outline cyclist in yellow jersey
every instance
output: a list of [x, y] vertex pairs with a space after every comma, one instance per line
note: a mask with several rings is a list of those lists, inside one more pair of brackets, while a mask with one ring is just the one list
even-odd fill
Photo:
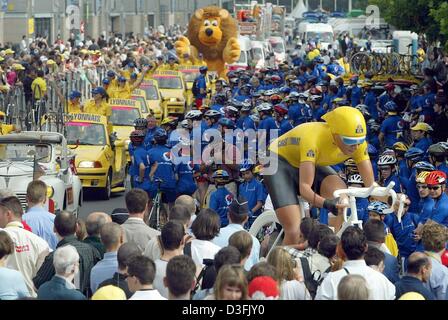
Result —
[[[335, 214], [339, 213], [346, 206], [341, 203], [343, 199], [334, 199], [333, 194], [335, 190], [347, 188], [344, 182], [330, 166], [338, 164], [352, 157], [356, 163], [365, 185], [369, 187], [375, 183], [372, 167], [367, 150], [365, 119], [359, 110], [349, 107], [340, 107], [322, 117], [326, 122], [319, 122], [302, 124], [276, 140], [270, 144], [271, 158], [278, 156], [278, 169], [274, 175], [266, 175], [264, 180], [266, 184], [279, 220], [285, 231], [284, 245], [296, 245], [299, 240], [300, 214], [298, 194], [313, 206], [326, 209]], [[336, 230], [342, 225], [342, 214], [336, 218]]]
[[111, 110], [109, 105], [107, 102], [108, 97], [107, 94], [106, 90], [102, 87], [98, 87], [92, 90], [92, 94], [93, 98], [88, 101], [87, 102], [84, 107], [85, 113], [94, 114], [105, 116], [109, 118], [111, 114]]

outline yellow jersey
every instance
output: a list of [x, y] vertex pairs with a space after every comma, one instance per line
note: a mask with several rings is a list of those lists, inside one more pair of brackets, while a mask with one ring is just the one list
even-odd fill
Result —
[[81, 105], [79, 104], [75, 104], [70, 101], [68, 102], [67, 103], [67, 107], [68, 113], [72, 113], [76, 114], [79, 113], [83, 113], [83, 111], [81, 109]]
[[129, 85], [127, 84], [123, 87], [116, 87], [109, 96], [109, 98], [114, 99], [130, 99], [132, 95], [131, 89]]
[[111, 110], [109, 104], [106, 102], [104, 100], [98, 108], [97, 106], [94, 99], [90, 99], [85, 105], [84, 108], [84, 112], [89, 114], [93, 114], [100, 115], [108, 117], [111, 115]]
[[6, 135], [12, 132], [13, 130], [14, 132], [14, 127], [13, 125], [9, 125], [3, 124], [0, 123], [0, 135]]
[[301, 163], [306, 162], [311, 162], [318, 166], [329, 166], [341, 163], [350, 158], [359, 163], [365, 160], [369, 160], [369, 156], [367, 150], [367, 142], [365, 142], [351, 155], [344, 154], [336, 145], [329, 127], [325, 122], [315, 122], [300, 125], [272, 142], [269, 149], [273, 152], [284, 158], [292, 166], [299, 168]]
[[32, 83], [31, 87], [33, 94], [35, 100], [41, 100], [45, 95], [47, 91], [47, 85], [45, 79], [41, 78], [42, 77], [37, 77]]

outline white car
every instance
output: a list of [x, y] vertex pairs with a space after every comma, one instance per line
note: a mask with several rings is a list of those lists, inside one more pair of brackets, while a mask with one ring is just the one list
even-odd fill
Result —
[[74, 165], [74, 156], [67, 147], [67, 143], [65, 138], [62, 134], [51, 132], [23, 132], [0, 136], [0, 189], [8, 189], [15, 193], [20, 200], [23, 208], [26, 209], [27, 204], [26, 197], [26, 192], [28, 184], [35, 179], [39, 179], [47, 184], [48, 188], [47, 192], [48, 200], [46, 204], [47, 210], [53, 213], [57, 213], [65, 210], [72, 213], [77, 216], [82, 202], [82, 184], [79, 178], [76, 174], [76, 169]]

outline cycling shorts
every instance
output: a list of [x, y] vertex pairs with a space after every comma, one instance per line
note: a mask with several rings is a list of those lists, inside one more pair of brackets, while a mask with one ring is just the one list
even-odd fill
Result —
[[[273, 175], [265, 175], [264, 180], [273, 204], [275, 210], [292, 205], [299, 205], [299, 200], [298, 196], [300, 195], [299, 188], [299, 168], [297, 168], [288, 163], [284, 158], [278, 156], [278, 171]], [[337, 175], [336, 171], [332, 168], [328, 166], [317, 166], [316, 168], [314, 181], [312, 187], [315, 192], [320, 193], [320, 188], [323, 180], [328, 176], [333, 175]]]

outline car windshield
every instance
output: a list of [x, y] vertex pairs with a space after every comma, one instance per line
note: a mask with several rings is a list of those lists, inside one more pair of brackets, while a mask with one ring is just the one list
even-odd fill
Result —
[[67, 144], [72, 145], [97, 145], [102, 146], [106, 144], [106, 138], [104, 125], [100, 124], [89, 123], [75, 122], [66, 122], [67, 140]]
[[141, 112], [144, 113], [148, 113], [149, 111], [148, 112], [146, 101], [144, 97], [142, 96], [133, 96], [132, 99], [133, 100], [140, 102], [141, 108]]
[[136, 119], [140, 118], [140, 113], [139, 115], [138, 109], [134, 108], [114, 107], [112, 107], [112, 114], [110, 118], [110, 121], [113, 125], [118, 126], [134, 126], [134, 122]]
[[196, 70], [192, 71], [182, 71], [183, 77], [186, 82], [194, 82], [194, 81], [200, 74], [199, 70]]
[[259, 60], [263, 58], [263, 52], [262, 48], [256, 47], [254, 48], [252, 48], [254, 60], [258, 62]]
[[316, 41], [318, 40], [321, 42], [332, 42], [333, 40], [333, 33], [329, 32], [313, 32], [311, 31], [307, 33], [307, 39]]
[[146, 96], [147, 100], [159, 100], [159, 95], [156, 87], [151, 85], [144, 85], [146, 86], [142, 86], [141, 89], [142, 90], [146, 92]]
[[158, 76], [153, 78], [158, 81], [158, 85], [160, 89], [183, 89], [182, 82], [181, 78], [176, 76]]
[[34, 154], [36, 160], [41, 163], [48, 163], [51, 161], [51, 157], [52, 149], [51, 145], [43, 144], [37, 144], [39, 145], [22, 143], [20, 144], [8, 144], [3, 146], [3, 152], [0, 152], [0, 161], [11, 161], [15, 162], [30, 161], [34, 161]]
[[282, 42], [272, 42], [271, 44], [272, 48], [275, 53], [284, 53], [285, 51], [285, 50], [284, 46]]

